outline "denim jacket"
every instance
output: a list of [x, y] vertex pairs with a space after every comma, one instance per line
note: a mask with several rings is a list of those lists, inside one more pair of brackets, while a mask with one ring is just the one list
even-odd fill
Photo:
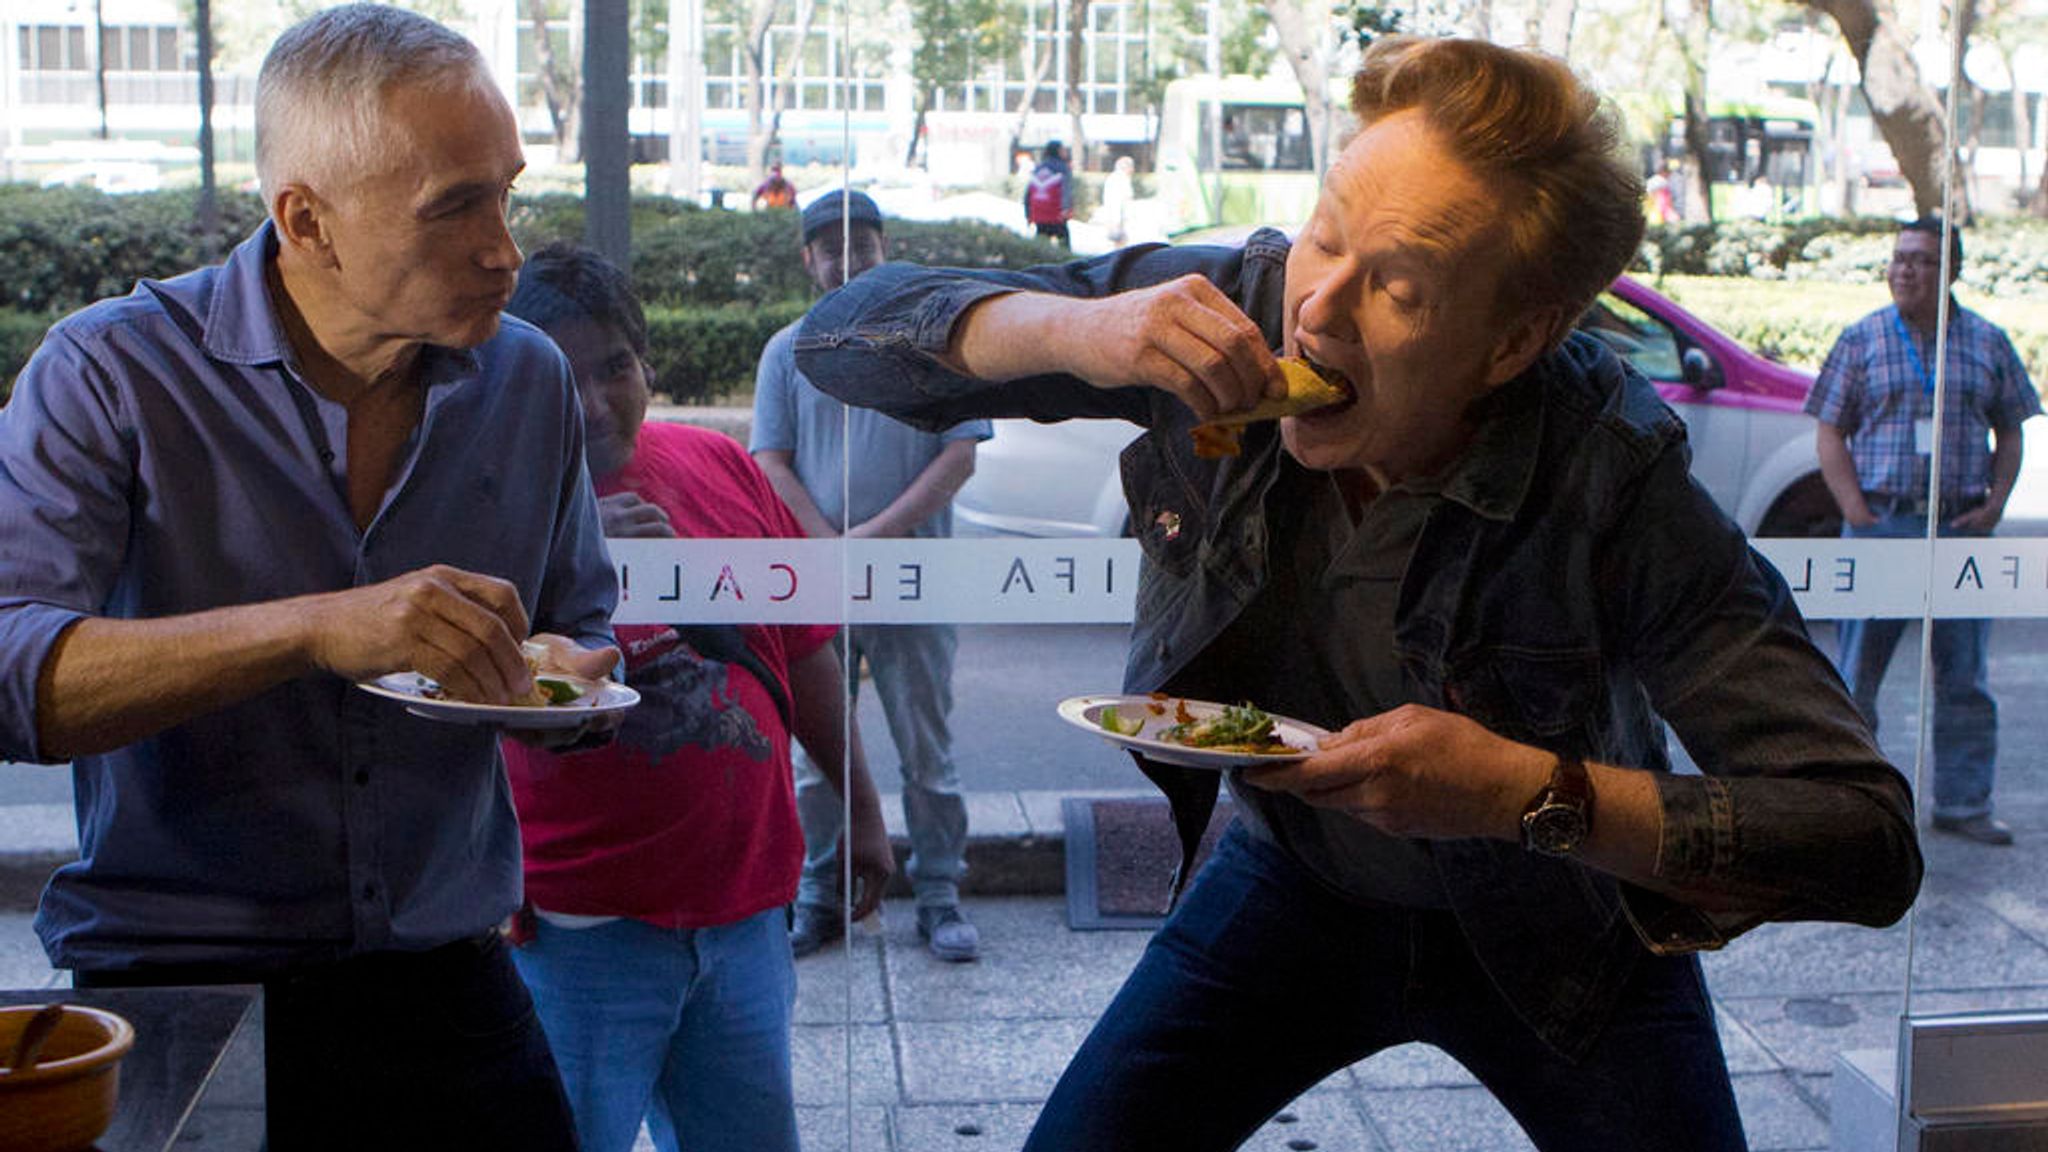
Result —
[[[1483, 966], [1528, 1023], [1568, 1056], [1592, 1043], [1644, 948], [1665, 953], [1715, 948], [1766, 920], [1823, 919], [1884, 926], [1902, 915], [1917, 893], [1922, 868], [1906, 781], [1883, 757], [1830, 662], [1811, 643], [1785, 583], [1691, 478], [1684, 426], [1644, 379], [1595, 342], [1575, 336], [1486, 399], [1477, 437], [1447, 481], [1462, 499], [1442, 501], [1423, 528], [1399, 591], [1394, 641], [1409, 701], [1467, 715], [1499, 735], [1546, 749], [1655, 772], [1664, 816], [1655, 874], [1665, 895], [1495, 839], [1436, 840], [1431, 847], [1452, 908]], [[1165, 391], [1101, 390], [1069, 377], [1043, 376], [997, 384], [962, 378], [938, 362], [962, 313], [978, 299], [1016, 289], [1099, 297], [1197, 272], [1219, 285], [1279, 347], [1286, 238], [1263, 230], [1239, 249], [1150, 247], [1028, 272], [966, 272], [887, 264], [819, 302], [797, 335], [799, 366], [822, 390], [932, 428], [971, 417], [1120, 417], [1150, 429], [1123, 453], [1122, 477], [1144, 556], [1125, 690], [1189, 692], [1215, 677], [1203, 654], [1264, 584], [1272, 486], [1282, 452], [1274, 424], [1252, 426], [1239, 457], [1203, 461], [1191, 452], [1192, 412]], [[1170, 798], [1188, 855], [1216, 802], [1217, 773], [1140, 763]], [[1665, 751], [1667, 722], [1701, 770], [1674, 774]]]

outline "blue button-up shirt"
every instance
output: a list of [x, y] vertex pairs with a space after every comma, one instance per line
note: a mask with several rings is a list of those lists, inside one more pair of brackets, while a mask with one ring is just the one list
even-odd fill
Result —
[[[1831, 351], [1805, 403], [1805, 411], [1849, 436], [1859, 485], [1869, 493], [1919, 498], [1927, 493], [1930, 458], [1917, 441], [1916, 421], [1933, 417], [1933, 340], [1921, 341], [1900, 318], [1895, 306], [1886, 306], [1847, 328]], [[2013, 428], [2041, 411], [2038, 395], [2006, 333], [1976, 313], [1957, 306], [1950, 311], [1942, 453], [1944, 502], [1963, 508], [1981, 500], [1992, 483], [1992, 453], [1987, 434], [1993, 428]]]
[[[583, 461], [583, 434], [573, 381], [561, 353], [536, 330], [508, 317], [498, 335], [473, 351], [427, 348], [421, 361], [425, 411], [374, 521], [359, 532], [346, 499], [347, 410], [307, 387], [271, 302], [264, 275], [277, 243], [267, 223], [224, 263], [96, 304], [53, 327], [0, 412], [0, 759], [41, 760], [35, 721], [40, 672], [61, 632], [82, 617], [153, 618], [372, 584], [439, 562], [515, 584], [534, 628], [605, 644], [617, 591]], [[493, 729], [424, 721], [329, 674], [284, 682], [250, 699], [74, 766], [81, 858], [52, 877], [36, 926], [57, 965], [98, 970], [183, 962], [264, 968], [373, 950], [426, 948], [487, 930], [519, 902], [519, 840]]]

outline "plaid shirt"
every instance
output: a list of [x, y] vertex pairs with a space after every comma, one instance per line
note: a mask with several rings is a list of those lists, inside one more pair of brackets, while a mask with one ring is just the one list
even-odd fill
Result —
[[[1933, 341], [1908, 343], [1895, 306], [1887, 306], [1846, 328], [1830, 353], [1805, 404], [1805, 411], [1848, 435], [1860, 487], [1867, 492], [1906, 497], [1926, 495], [1929, 457], [1916, 451], [1915, 421], [1933, 416], [1933, 398], [1920, 366], [1932, 364]], [[1946, 409], [1942, 423], [1944, 477], [1941, 487], [1943, 501], [1981, 498], [1991, 485], [1990, 428], [2012, 428], [2041, 411], [2038, 395], [2005, 332], [1976, 313], [1956, 305], [1951, 311], [1946, 352]]]

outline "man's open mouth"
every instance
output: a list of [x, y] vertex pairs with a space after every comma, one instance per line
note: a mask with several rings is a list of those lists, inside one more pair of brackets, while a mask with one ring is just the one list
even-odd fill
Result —
[[1316, 418], [1339, 413], [1355, 405], [1358, 395], [1356, 388], [1342, 372], [1304, 355], [1299, 358], [1316, 372], [1318, 376], [1341, 391], [1342, 398], [1329, 404], [1298, 414], [1297, 418]]

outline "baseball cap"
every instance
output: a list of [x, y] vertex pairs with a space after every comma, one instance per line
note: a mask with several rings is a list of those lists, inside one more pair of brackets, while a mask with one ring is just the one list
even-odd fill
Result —
[[844, 218], [855, 224], [866, 224], [880, 230], [882, 226], [882, 216], [872, 199], [863, 192], [834, 189], [817, 198], [804, 209], [801, 216], [803, 242], [807, 244], [817, 235], [837, 227]]

